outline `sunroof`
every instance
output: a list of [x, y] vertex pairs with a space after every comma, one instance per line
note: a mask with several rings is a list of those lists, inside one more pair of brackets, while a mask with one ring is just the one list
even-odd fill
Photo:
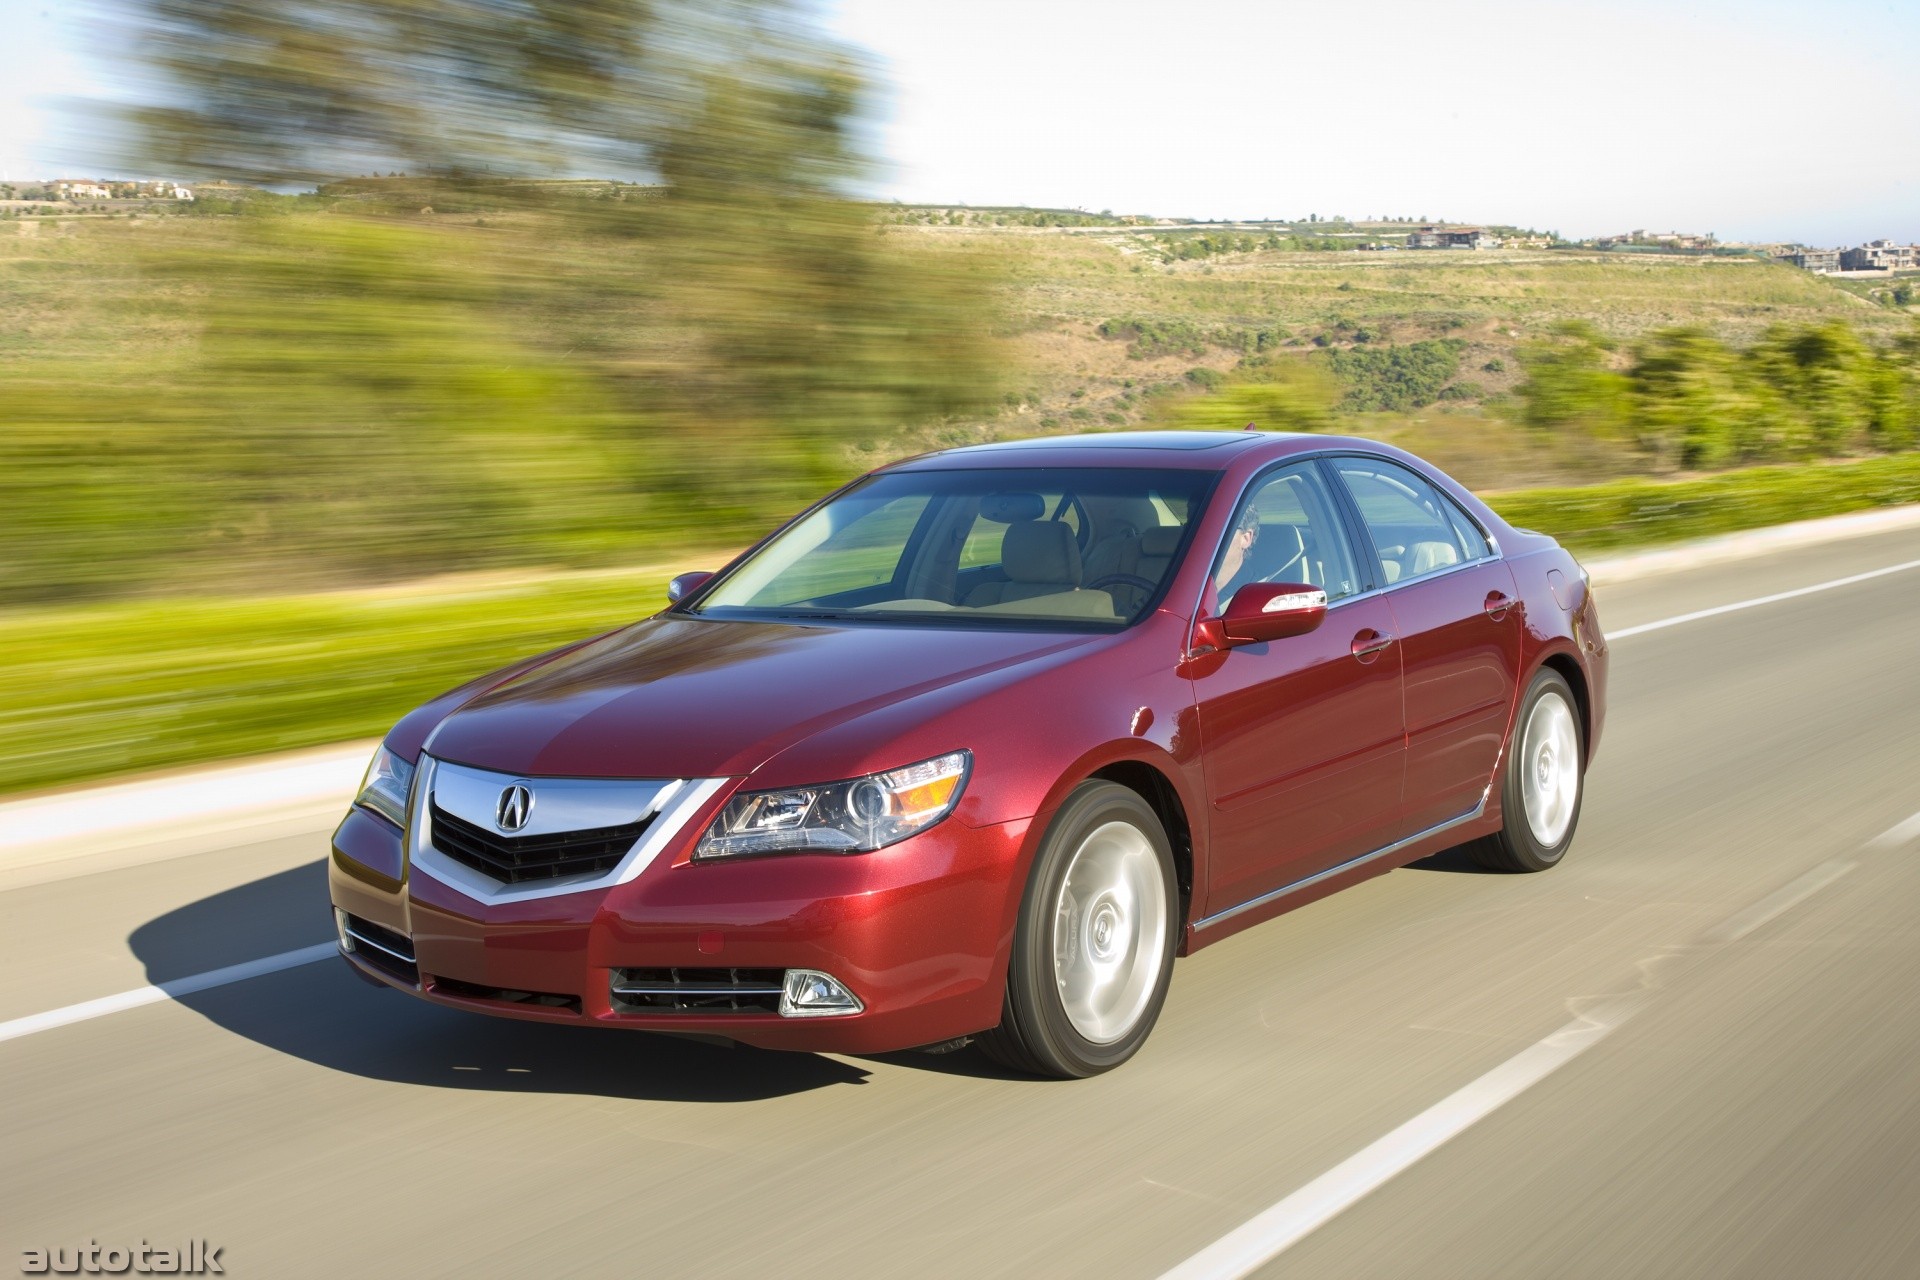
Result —
[[1195, 451], [1251, 442], [1260, 438], [1257, 433], [1240, 431], [1162, 431], [1158, 432], [1118, 432], [1084, 435], [1041, 437], [974, 447], [997, 451], [1020, 449], [1136, 449], [1182, 451]]

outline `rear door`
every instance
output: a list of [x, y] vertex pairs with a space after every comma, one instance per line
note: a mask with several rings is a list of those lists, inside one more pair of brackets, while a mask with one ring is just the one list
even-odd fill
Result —
[[1516, 692], [1523, 620], [1511, 571], [1473, 520], [1434, 485], [1408, 467], [1372, 456], [1340, 455], [1328, 462], [1350, 496], [1385, 587], [1401, 652], [1407, 746], [1401, 837], [1467, 814], [1479, 804], [1498, 764]]

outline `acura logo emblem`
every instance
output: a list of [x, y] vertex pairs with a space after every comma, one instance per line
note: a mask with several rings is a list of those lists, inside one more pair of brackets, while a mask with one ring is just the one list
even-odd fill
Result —
[[522, 783], [516, 783], [503, 789], [496, 806], [496, 825], [502, 832], [517, 832], [524, 828], [530, 819], [534, 803], [533, 794], [528, 786]]

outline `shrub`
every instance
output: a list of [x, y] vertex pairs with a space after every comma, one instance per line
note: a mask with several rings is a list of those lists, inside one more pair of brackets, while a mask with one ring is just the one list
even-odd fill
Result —
[[1443, 338], [1405, 345], [1371, 346], [1366, 349], [1334, 350], [1326, 358], [1329, 368], [1347, 389], [1339, 407], [1350, 412], [1386, 411], [1401, 412], [1433, 403], [1457, 372], [1463, 341]]
[[1216, 370], [1204, 367], [1189, 368], [1185, 375], [1186, 381], [1205, 390], [1213, 390], [1223, 385], [1227, 380], [1226, 375]]

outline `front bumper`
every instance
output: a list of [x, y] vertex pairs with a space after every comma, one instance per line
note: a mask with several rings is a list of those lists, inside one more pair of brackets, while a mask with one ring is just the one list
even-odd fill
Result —
[[[687, 854], [712, 814], [704, 812], [645, 871], [626, 883], [518, 902], [486, 904], [406, 863], [401, 832], [381, 818], [355, 807], [335, 833], [328, 875], [333, 906], [371, 927], [367, 934], [413, 956], [414, 966], [362, 944], [343, 956], [362, 976], [447, 1006], [524, 1019], [716, 1036], [766, 1048], [857, 1053], [887, 1052], [975, 1033], [998, 1023], [1029, 821], [972, 829], [952, 817], [918, 836], [870, 854], [803, 854], [691, 864]], [[811, 970], [831, 974], [860, 999], [860, 1013], [787, 1018], [769, 1009], [637, 1010], [612, 995], [616, 970]]]

